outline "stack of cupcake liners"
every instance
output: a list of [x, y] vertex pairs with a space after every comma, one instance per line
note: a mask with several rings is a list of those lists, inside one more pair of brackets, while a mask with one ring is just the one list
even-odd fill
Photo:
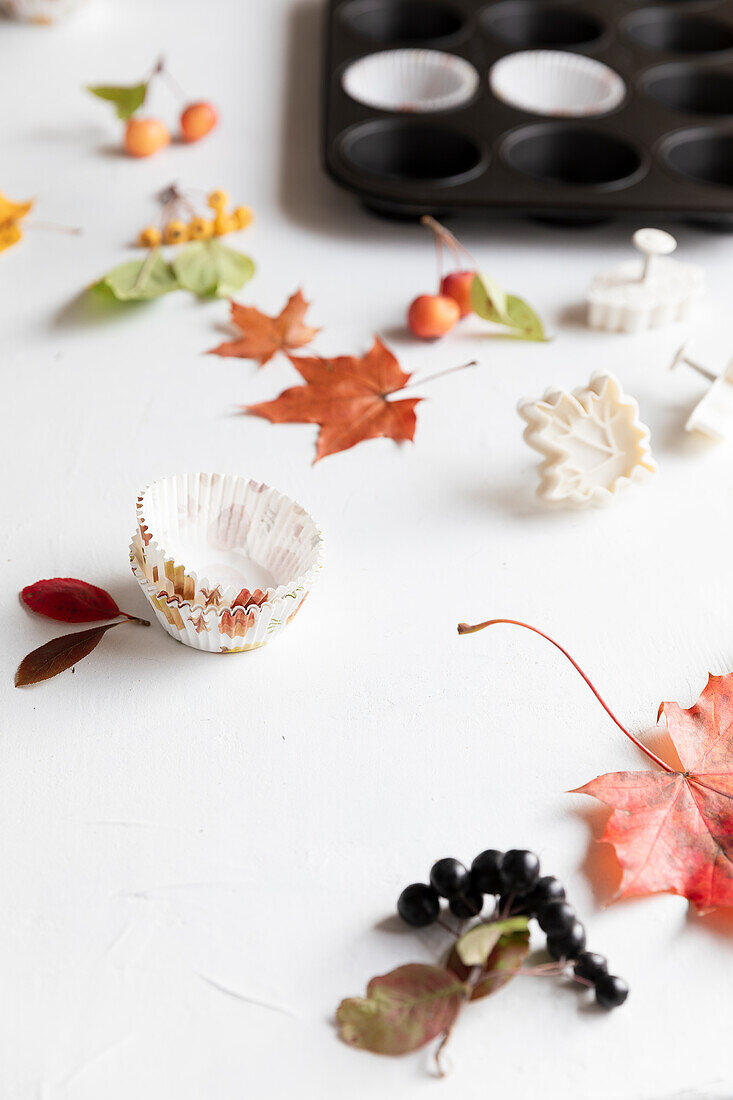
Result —
[[314, 519], [297, 503], [269, 486], [234, 475], [197, 473], [166, 478], [149, 485], [137, 499], [137, 526], [129, 549], [132, 570], [162, 626], [171, 636], [192, 647], [213, 652], [240, 652], [260, 647], [281, 633], [296, 615], [319, 576], [323, 563], [323, 538]]

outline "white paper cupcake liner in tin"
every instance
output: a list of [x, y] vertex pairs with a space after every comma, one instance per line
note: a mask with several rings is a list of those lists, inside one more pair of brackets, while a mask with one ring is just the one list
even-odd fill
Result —
[[164, 588], [149, 581], [142, 570], [133, 544], [130, 555], [131, 568], [154, 612], [157, 620], [170, 636], [191, 647], [206, 651], [224, 653], [242, 652], [262, 647], [281, 634], [298, 613], [308, 594], [307, 590], [301, 589], [279, 599], [256, 606], [234, 608], [193, 603], [168, 594]]
[[530, 50], [507, 55], [494, 64], [490, 70], [489, 81], [493, 94], [504, 103], [522, 110], [549, 117], [593, 117], [607, 113], [621, 104], [626, 94], [625, 83], [618, 73], [600, 61], [570, 52], [550, 50]]
[[323, 538], [313, 518], [289, 497], [265, 485], [233, 475], [195, 474], [166, 478], [147, 487], [137, 500], [137, 528], [131, 547], [132, 568], [168, 632], [195, 647], [227, 651], [254, 648], [270, 640], [290, 622], [320, 574], [323, 562]]
[[358, 102], [375, 109], [409, 113], [426, 113], [454, 109], [470, 101], [476, 93], [480, 82], [477, 70], [465, 59], [442, 51], [422, 49], [394, 49], [368, 55], [348, 65], [342, 76], [342, 86], [347, 95]]
[[39, 24], [49, 24], [54, 23], [66, 17], [85, 5], [88, 0], [0, 0], [0, 11], [9, 17], [22, 21]]

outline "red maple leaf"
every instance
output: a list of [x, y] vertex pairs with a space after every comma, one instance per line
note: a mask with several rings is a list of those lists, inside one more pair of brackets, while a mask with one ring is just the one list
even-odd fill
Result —
[[415, 408], [421, 398], [389, 400], [390, 396], [405, 387], [412, 376], [402, 370], [396, 358], [377, 337], [372, 347], [364, 357], [344, 356], [331, 359], [288, 356], [307, 384], [289, 388], [273, 401], [243, 407], [247, 413], [267, 419], [274, 423], [314, 423], [321, 426], [317, 444], [316, 462], [328, 455], [351, 448], [366, 439], [388, 437], [398, 441], [413, 440], [416, 426]]
[[309, 306], [300, 290], [290, 297], [281, 313], [275, 317], [270, 317], [254, 307], [241, 305], [231, 301], [231, 320], [243, 333], [237, 340], [223, 343], [209, 352], [224, 357], [238, 357], [256, 360], [262, 367], [278, 352], [302, 347], [310, 343], [320, 330], [306, 325], [302, 322]]
[[[662, 703], [657, 717], [666, 716], [669, 733], [682, 768], [666, 763], [620, 723], [574, 660], [558, 643], [533, 627], [527, 627], [551, 642], [570, 660], [617, 726], [659, 769], [604, 774], [572, 792], [592, 795], [613, 809], [600, 841], [612, 844], [623, 872], [617, 898], [668, 892], [686, 897], [700, 912], [733, 904], [733, 672], [725, 676], [711, 676], [697, 703], [687, 710], [672, 702]], [[473, 628], [461, 623], [458, 633], [468, 633], [499, 621], [528, 626], [512, 620], [493, 620]]]
[[721, 906], [733, 906], [733, 673], [725, 676], [711, 676], [697, 703], [686, 711], [674, 702], [662, 703], [658, 714], [666, 716], [669, 733], [682, 764], [682, 771], [662, 763], [664, 771], [627, 771], [602, 775], [573, 792], [592, 795], [613, 809], [601, 840], [613, 845], [622, 870], [619, 898], [667, 891], [686, 897], [701, 911]]

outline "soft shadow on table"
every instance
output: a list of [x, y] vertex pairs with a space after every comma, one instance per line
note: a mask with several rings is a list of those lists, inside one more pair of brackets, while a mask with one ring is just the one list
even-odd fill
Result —
[[467, 503], [482, 510], [500, 510], [514, 517], [530, 520], [535, 519], [541, 521], [543, 525], [555, 521], [559, 523], [567, 522], [567, 510], [549, 505], [536, 496], [536, 479], [518, 473], [516, 477], [508, 476], [499, 483], [493, 484], [485, 480], [462, 484], [456, 492]]
[[[586, 825], [589, 833], [589, 845], [582, 864], [582, 870], [591, 887], [596, 902], [601, 908], [611, 903], [616, 895], [621, 881], [621, 869], [612, 844], [599, 842], [612, 811], [608, 806], [591, 796], [578, 795], [571, 812]], [[682, 768], [675, 746], [665, 726], [656, 726], [640, 732], [640, 740], [673, 768]], [[639, 753], [638, 768], [632, 764], [629, 768], [620, 770], [647, 770], [648, 761]], [[588, 782], [595, 777], [588, 776]]]
[[674, 453], [683, 454], [691, 458], [706, 456], [719, 445], [707, 438], [697, 431], [687, 431], [685, 426], [695, 403], [694, 399], [682, 404], [668, 404], [660, 407], [664, 419], [655, 424], [652, 441], [653, 451], [657, 453]]
[[733, 908], [722, 908], [705, 915], [698, 914], [691, 904], [688, 909], [687, 921], [689, 925], [711, 932], [727, 939], [733, 939]]
[[97, 293], [93, 293], [85, 289], [64, 304], [52, 317], [50, 321], [51, 326], [57, 328], [65, 328], [113, 323], [132, 318], [142, 310], [149, 308], [151, 302], [121, 302]]
[[289, 219], [322, 234], [342, 235], [346, 231], [366, 238], [374, 235], [374, 226], [381, 222], [365, 217], [355, 198], [342, 191], [329, 179], [321, 162], [321, 98], [325, 9], [320, 0], [305, 0], [293, 7], [289, 20], [286, 64], [284, 68], [286, 79], [282, 125], [280, 184], [279, 193], [282, 210]]

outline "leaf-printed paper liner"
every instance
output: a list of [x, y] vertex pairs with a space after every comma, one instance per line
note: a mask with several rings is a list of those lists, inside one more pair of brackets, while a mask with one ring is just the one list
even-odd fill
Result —
[[304, 589], [247, 608], [222, 606], [213, 598], [202, 604], [189, 601], [168, 592], [164, 584], [156, 584], [147, 578], [140, 564], [134, 538], [130, 550], [130, 560], [132, 571], [151, 606], [159, 623], [172, 637], [194, 648], [216, 652], [240, 652], [260, 647], [279, 635], [294, 618], [307, 598], [308, 592]]
[[539, 496], [547, 501], [567, 503], [578, 507], [609, 504], [617, 492], [632, 483], [644, 481], [657, 470], [651, 454], [649, 429], [639, 420], [639, 409], [635, 400], [624, 393], [618, 379], [609, 374], [593, 375], [589, 385], [571, 392], [548, 390], [542, 399], [521, 401], [517, 409], [527, 425], [523, 436], [529, 446], [545, 457], [540, 469]]
[[[311, 589], [323, 565], [323, 538], [314, 520], [301, 506], [270, 486], [232, 475], [198, 473], [162, 479], [149, 485], [138, 498], [137, 511], [138, 533], [137, 556], [148, 579], [164, 586], [168, 594], [205, 607], [212, 600], [220, 606], [248, 608]], [[239, 559], [252, 562], [275, 582], [261, 588], [248, 575], [246, 563], [239, 569]], [[203, 568], [195, 568], [187, 559], [192, 550], [206, 562]]]

